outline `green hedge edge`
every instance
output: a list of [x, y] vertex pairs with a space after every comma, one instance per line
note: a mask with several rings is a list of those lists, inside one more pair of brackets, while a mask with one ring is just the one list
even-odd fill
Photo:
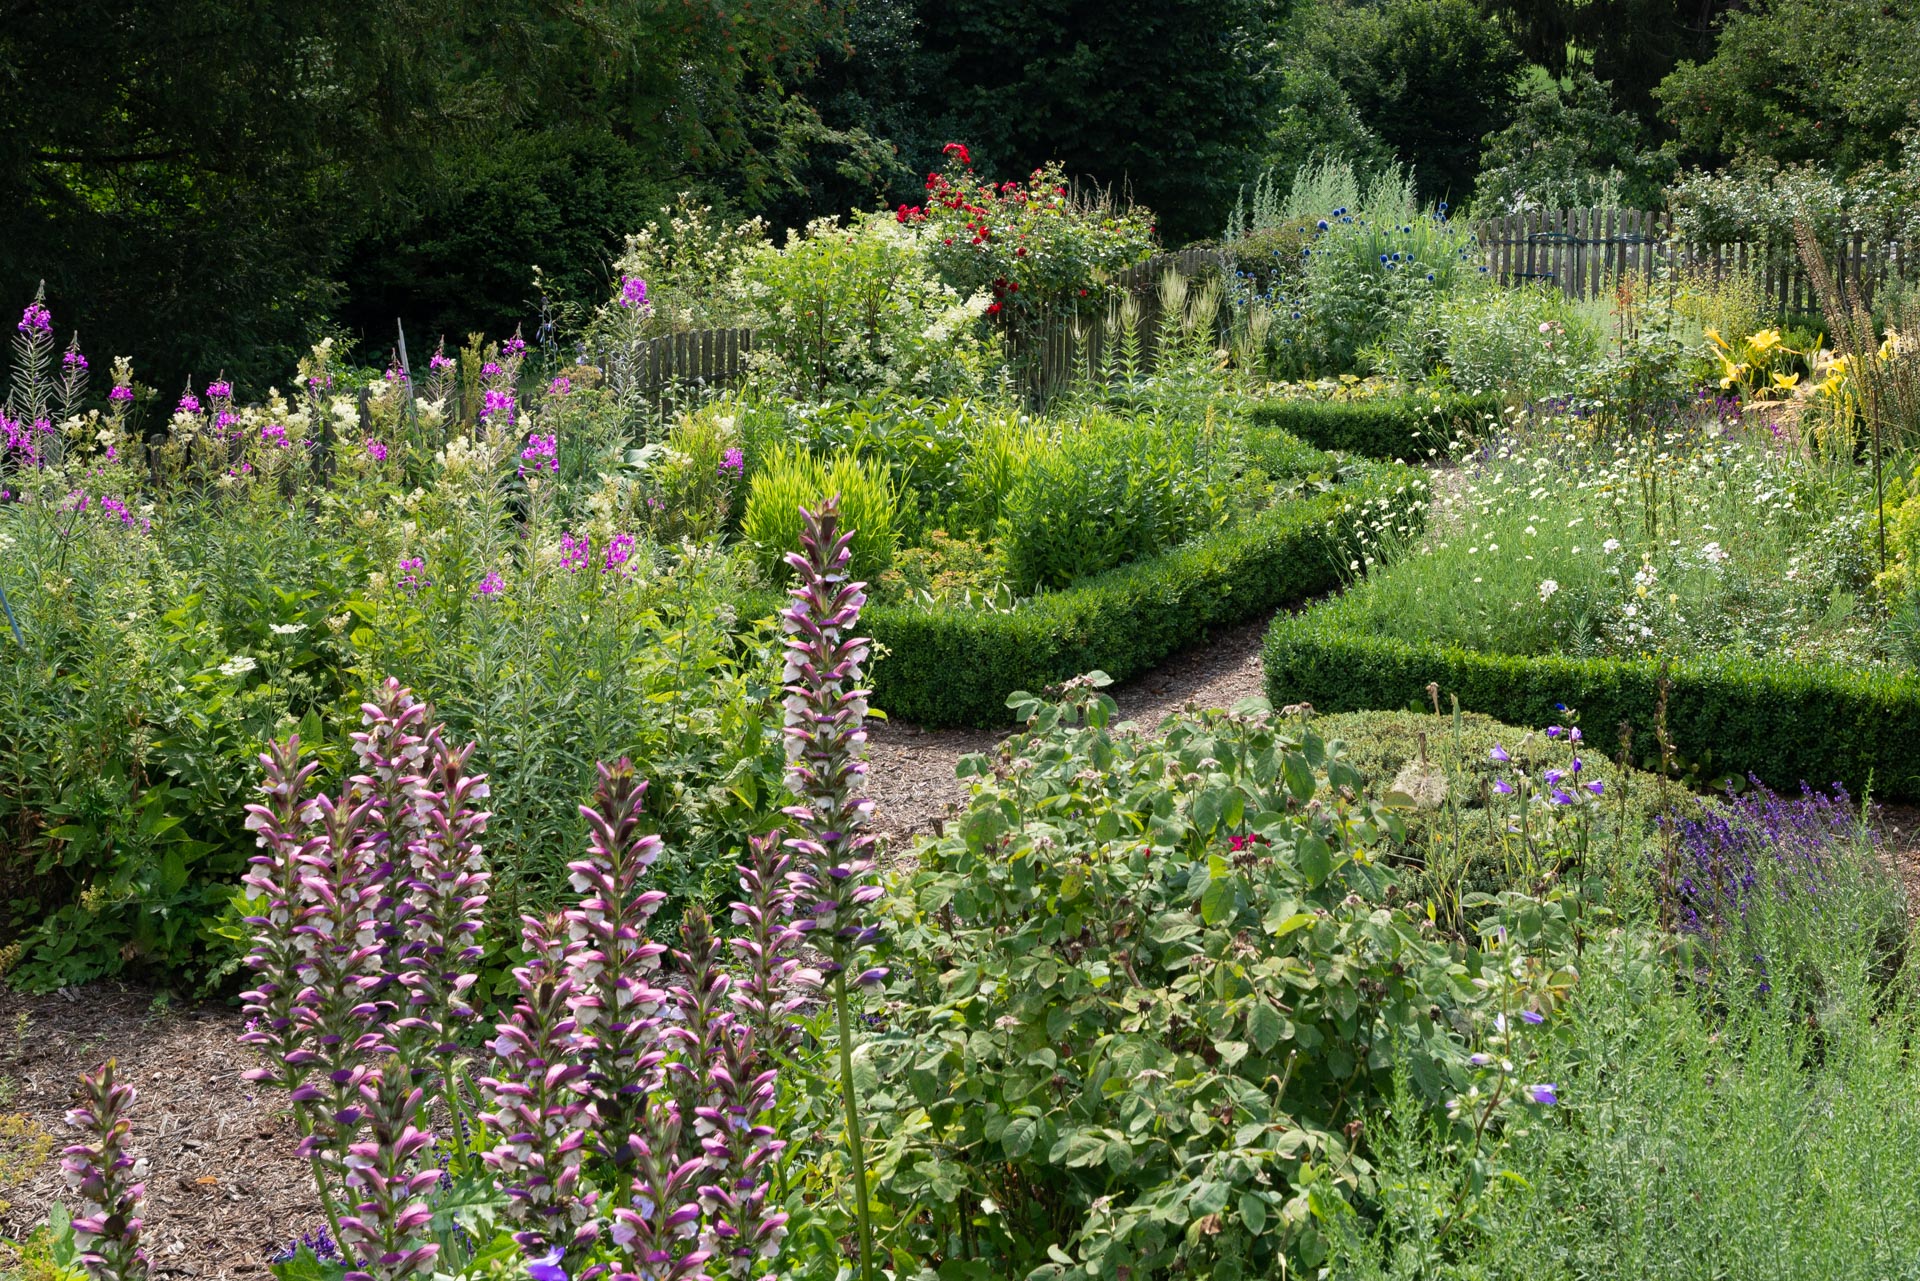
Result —
[[[1683, 762], [1697, 764], [1701, 781], [1750, 773], [1777, 790], [1842, 783], [1858, 797], [1870, 789], [1876, 799], [1920, 802], [1920, 676], [1725, 656], [1672, 660], [1666, 723]], [[1633, 727], [1635, 760], [1657, 759], [1655, 720], [1661, 670], [1657, 660], [1503, 655], [1356, 633], [1342, 627], [1334, 606], [1276, 619], [1263, 646], [1266, 691], [1276, 706], [1306, 701], [1322, 713], [1426, 706], [1428, 682], [1438, 682], [1443, 700], [1457, 694], [1462, 708], [1525, 727], [1567, 722], [1559, 704], [1574, 709], [1593, 749], [1614, 756], [1621, 721]]]
[[1502, 406], [1497, 396], [1443, 393], [1423, 395], [1401, 395], [1352, 400], [1328, 401], [1299, 398], [1275, 399], [1259, 402], [1246, 411], [1252, 424], [1280, 429], [1322, 449], [1339, 450], [1370, 458], [1420, 462], [1438, 451], [1442, 453], [1455, 433], [1483, 434], [1487, 415], [1499, 416]]
[[[1097, 668], [1119, 681], [1146, 670], [1171, 654], [1204, 639], [1210, 628], [1250, 621], [1264, 612], [1336, 588], [1344, 568], [1339, 552], [1350, 531], [1349, 511], [1363, 501], [1417, 478], [1414, 468], [1361, 462], [1353, 479], [1324, 492], [1287, 502], [1150, 560], [1122, 566], [1004, 612], [871, 606], [862, 613], [862, 629], [883, 651], [870, 668], [871, 702], [894, 718], [929, 726], [998, 727], [1012, 722], [1005, 698], [1017, 689], [1036, 691]], [[741, 604], [743, 617], [765, 617], [783, 606], [772, 594], [758, 594]]]

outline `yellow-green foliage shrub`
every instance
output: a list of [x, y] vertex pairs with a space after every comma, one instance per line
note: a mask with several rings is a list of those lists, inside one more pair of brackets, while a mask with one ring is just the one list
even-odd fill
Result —
[[830, 496], [840, 495], [842, 528], [853, 531], [851, 573], [858, 579], [876, 581], [892, 564], [898, 537], [896, 525], [897, 494], [885, 469], [844, 454], [827, 463], [799, 451], [781, 449], [772, 454], [751, 479], [742, 525], [742, 537], [754, 550], [759, 569], [774, 583], [784, 583], [789, 575], [783, 556], [799, 549], [800, 508], [815, 509]]

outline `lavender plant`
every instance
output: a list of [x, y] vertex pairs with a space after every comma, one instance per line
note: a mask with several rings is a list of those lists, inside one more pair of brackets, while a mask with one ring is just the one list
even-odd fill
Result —
[[69, 1186], [79, 1195], [81, 1213], [70, 1222], [73, 1232], [83, 1246], [78, 1258], [93, 1281], [139, 1281], [147, 1275], [147, 1259], [138, 1242], [143, 1221], [138, 1216], [145, 1188], [141, 1180], [144, 1164], [125, 1149], [131, 1127], [126, 1115], [135, 1100], [135, 1090], [115, 1081], [112, 1059], [81, 1078], [83, 1102], [67, 1113], [66, 1122], [86, 1136], [65, 1149], [61, 1165]]

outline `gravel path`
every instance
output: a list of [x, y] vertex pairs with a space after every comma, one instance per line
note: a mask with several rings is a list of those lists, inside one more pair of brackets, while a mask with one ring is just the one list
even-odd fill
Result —
[[[872, 768], [869, 779], [876, 802], [876, 825], [896, 849], [914, 837], [925, 834], [964, 801], [966, 793], [953, 772], [961, 756], [993, 747], [1008, 731], [968, 729], [928, 729], [906, 724], [880, 723], [870, 733]], [[1149, 673], [1111, 689], [1123, 715], [1149, 727], [1185, 707], [1229, 707], [1244, 697], [1261, 693], [1260, 644], [1269, 623], [1265, 619], [1217, 631], [1209, 643], [1177, 655]]]

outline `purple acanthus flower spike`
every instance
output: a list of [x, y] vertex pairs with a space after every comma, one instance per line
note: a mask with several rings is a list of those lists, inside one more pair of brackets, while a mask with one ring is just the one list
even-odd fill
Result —
[[31, 335], [38, 333], [43, 335], [51, 333], [51, 312], [37, 299], [26, 307], [16, 327], [19, 332]]
[[61, 1164], [67, 1183], [80, 1200], [71, 1224], [81, 1250], [79, 1260], [93, 1281], [137, 1281], [147, 1275], [147, 1259], [138, 1242], [143, 1221], [138, 1217], [143, 1194], [144, 1161], [134, 1159], [124, 1146], [132, 1128], [126, 1114], [136, 1099], [133, 1088], [116, 1082], [111, 1059], [94, 1072], [83, 1074], [80, 1082], [84, 1101], [65, 1115], [67, 1124], [82, 1132], [85, 1137], [64, 1149]]
[[729, 993], [745, 1024], [753, 1029], [756, 1038], [764, 1047], [786, 1042], [794, 1031], [794, 1014], [805, 1004], [805, 990], [818, 986], [819, 974], [801, 969], [793, 954], [804, 937], [790, 922], [796, 898], [790, 884], [794, 858], [782, 849], [781, 834], [776, 831], [750, 841], [750, 862], [738, 868], [741, 897], [732, 904], [732, 918], [742, 931], [729, 941], [743, 967]]
[[665, 948], [646, 939], [647, 924], [667, 896], [659, 890], [640, 891], [640, 878], [659, 856], [661, 840], [644, 832], [642, 817], [647, 784], [638, 778], [631, 761], [624, 758], [613, 766], [599, 765], [600, 780], [593, 805], [580, 807], [589, 827], [589, 856], [568, 864], [571, 885], [584, 899], [565, 915], [571, 938], [585, 946], [571, 958], [574, 985], [573, 1010], [586, 1049], [599, 1127], [596, 1139], [604, 1156], [621, 1159], [635, 1130], [648, 1092], [658, 1086], [660, 1073], [659, 1012], [667, 996], [650, 982]]
[[802, 550], [786, 558], [799, 573], [792, 604], [781, 614], [785, 640], [784, 698], [788, 785], [800, 803], [785, 810], [804, 834], [786, 842], [796, 855], [797, 928], [808, 931], [812, 944], [827, 953], [829, 974], [838, 973], [876, 937], [860, 912], [881, 894], [867, 879], [872, 874], [870, 820], [873, 802], [864, 796], [867, 691], [859, 685], [870, 642], [854, 633], [865, 599], [863, 584], [846, 580], [852, 534], [840, 532], [837, 496], [815, 513], [803, 511]]
[[787, 1216], [767, 1205], [773, 1165], [786, 1145], [767, 1121], [775, 1105], [777, 1074], [758, 1049], [751, 1027], [735, 1024], [721, 1028], [717, 1052], [708, 1071], [709, 1103], [697, 1109], [696, 1122], [711, 1181], [699, 1188], [700, 1202], [710, 1221], [704, 1247], [715, 1260], [726, 1260], [728, 1274], [735, 1277], [757, 1276], [778, 1253], [786, 1232]]
[[358, 1087], [366, 1119], [366, 1137], [350, 1146], [346, 1161], [346, 1184], [359, 1199], [352, 1213], [339, 1219], [344, 1244], [352, 1242], [361, 1264], [347, 1270], [344, 1281], [394, 1281], [413, 1274], [431, 1274], [439, 1246], [431, 1241], [428, 1230], [433, 1212], [421, 1198], [439, 1179], [441, 1170], [416, 1158], [434, 1142], [432, 1133], [419, 1127], [425, 1092], [410, 1083], [405, 1065], [395, 1058], [367, 1074]]
[[592, 1240], [592, 1193], [583, 1200], [578, 1181], [592, 1117], [586, 1065], [577, 1052], [572, 963], [581, 946], [565, 939], [566, 920], [526, 917], [523, 932], [529, 963], [512, 971], [521, 995], [491, 1044], [497, 1075], [480, 1080], [491, 1109], [481, 1118], [501, 1139], [483, 1158], [503, 1183], [513, 1216], [526, 1225], [514, 1239], [532, 1255], [550, 1247], [549, 1235], [559, 1227]]
[[[852, 1061], [853, 1024], [847, 970], [878, 939], [879, 929], [863, 913], [883, 892], [871, 880], [871, 800], [864, 796], [867, 691], [859, 686], [869, 643], [854, 632], [865, 600], [862, 584], [848, 581], [851, 535], [840, 531], [837, 495], [813, 513], [802, 508], [801, 551], [786, 558], [799, 573], [791, 605], [781, 614], [785, 638], [784, 697], [788, 787], [800, 802], [784, 811], [800, 825], [801, 836], [787, 840], [799, 866], [791, 877], [798, 903], [794, 928], [808, 932], [810, 942], [826, 954], [826, 969], [832, 976], [843, 1106], [855, 1206], [860, 1276], [867, 1281], [875, 1275], [864, 1149]], [[877, 983], [887, 971], [873, 966], [858, 974], [859, 984]]]
[[627, 1203], [614, 1210], [610, 1236], [620, 1260], [613, 1273], [614, 1281], [694, 1281], [705, 1276], [701, 1269], [709, 1256], [700, 1243], [701, 1208], [696, 1199], [695, 1179], [704, 1163], [702, 1159], [677, 1160], [680, 1122], [670, 1101], [648, 1111], [642, 1132], [632, 1134], [627, 1168], [632, 1170], [631, 1195]]
[[360, 1089], [370, 1055], [385, 1048], [376, 1026], [378, 1010], [367, 989], [379, 981], [381, 948], [375, 937], [379, 887], [373, 880], [364, 828], [371, 802], [317, 797], [319, 835], [299, 856], [304, 870], [301, 885], [310, 908], [295, 929], [306, 952], [299, 971], [304, 985], [298, 997], [304, 1045], [295, 1064], [309, 1069], [308, 1079], [289, 1096], [300, 1107], [312, 1130], [296, 1151], [317, 1163], [316, 1172], [344, 1173], [349, 1148], [365, 1116]]
[[379, 1022], [392, 1021], [405, 994], [395, 990], [409, 945], [410, 919], [416, 907], [402, 872], [413, 843], [426, 827], [420, 780], [429, 750], [422, 733], [428, 708], [395, 680], [388, 678], [361, 708], [363, 728], [350, 736], [361, 772], [352, 778], [353, 798], [367, 807], [363, 842], [368, 862], [366, 877], [375, 894], [372, 925], [379, 952], [375, 973], [367, 982], [368, 996], [379, 1004]]
[[418, 826], [400, 866], [410, 907], [400, 980], [407, 990], [406, 1015], [399, 1026], [411, 1036], [425, 1037], [427, 1050], [442, 1057], [452, 1055], [458, 1026], [476, 1016], [469, 996], [482, 950], [479, 939], [490, 878], [480, 841], [492, 814], [482, 806], [491, 793], [486, 775], [469, 773], [467, 766], [476, 746], [449, 747], [439, 726], [430, 727], [425, 735], [426, 765], [410, 794]]
[[[672, 1019], [661, 1027], [662, 1043], [679, 1051], [664, 1062], [665, 1080], [682, 1116], [698, 1116], [708, 1088], [707, 1065], [724, 1039], [734, 1016], [727, 995], [731, 980], [721, 967], [722, 946], [705, 911], [697, 907], [689, 909], [681, 921], [681, 947], [672, 951], [677, 981], [667, 989]], [[694, 1133], [683, 1133], [682, 1140], [690, 1146], [683, 1156], [695, 1154], [704, 1123], [696, 1119]]]
[[311, 908], [302, 883], [306, 868], [301, 855], [306, 854], [321, 812], [311, 796], [311, 782], [319, 767], [316, 761], [302, 763], [298, 735], [271, 744], [262, 758], [264, 803], [248, 804], [246, 824], [263, 853], [252, 856], [243, 884], [251, 897], [263, 903], [260, 915], [247, 917], [255, 942], [246, 962], [256, 973], [255, 988], [242, 994], [243, 1010], [250, 1017], [241, 1041], [263, 1050], [268, 1063], [245, 1074], [247, 1080], [297, 1088], [307, 1075], [307, 1060], [299, 1054], [306, 1041], [301, 1025], [307, 1014], [297, 1000], [304, 985], [298, 973], [309, 944], [297, 932]]

